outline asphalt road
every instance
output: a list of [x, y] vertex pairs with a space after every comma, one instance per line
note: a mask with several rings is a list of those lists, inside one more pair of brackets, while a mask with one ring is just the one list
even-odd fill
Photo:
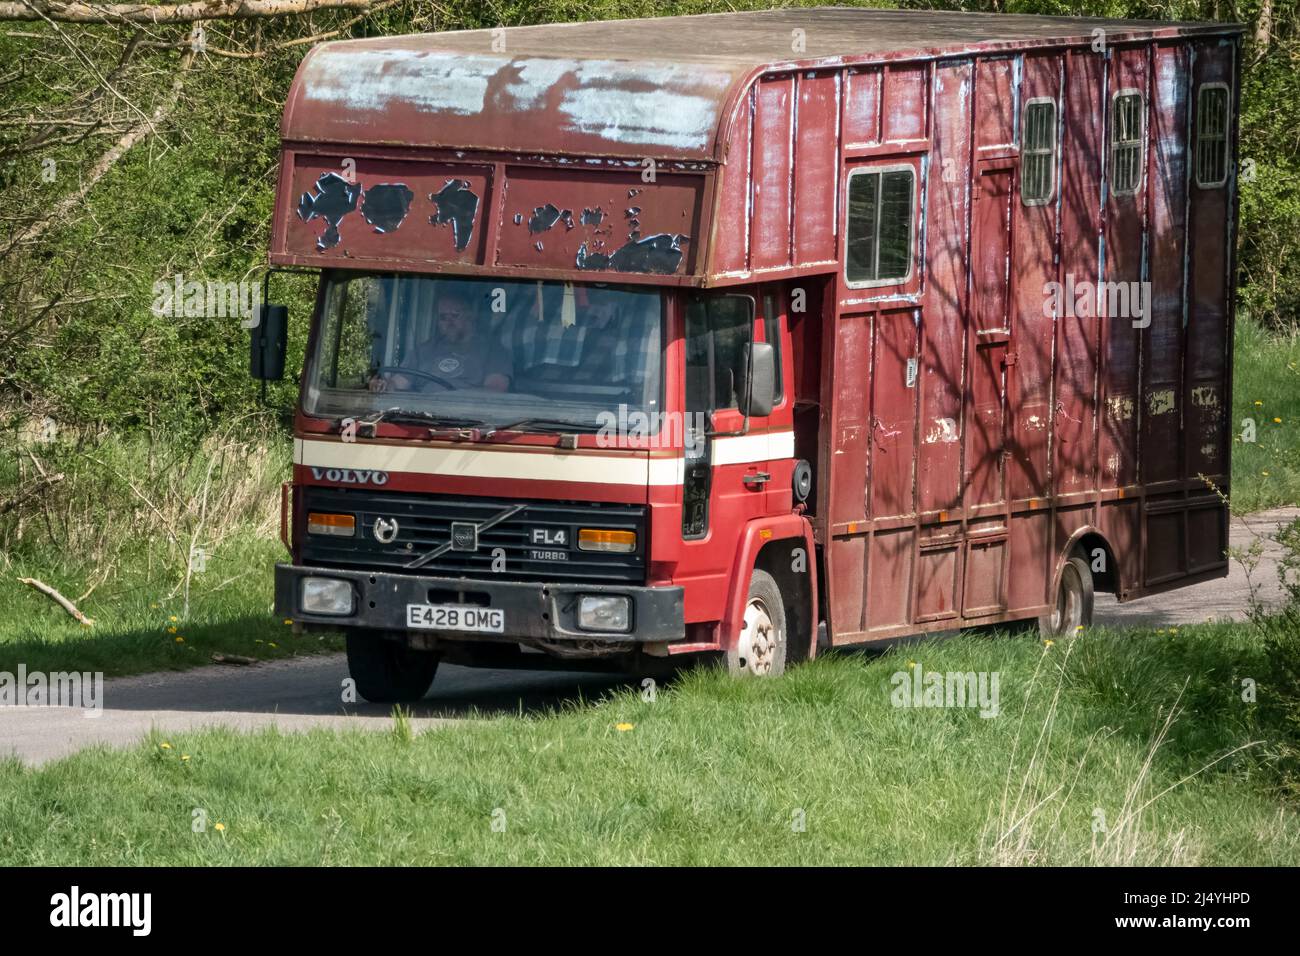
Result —
[[[13, 754], [26, 763], [40, 764], [94, 745], [131, 746], [154, 728], [173, 733], [217, 724], [246, 731], [272, 726], [287, 732], [319, 727], [385, 729], [391, 726], [390, 706], [342, 703], [342, 683], [348, 672], [343, 655], [336, 654], [240, 667], [210, 666], [184, 672], [166, 672], [105, 681], [102, 711], [41, 707], [0, 709], [0, 754]], [[597, 699], [612, 688], [634, 685], [634, 681], [614, 675], [563, 672], [483, 670], [443, 664], [428, 696], [412, 710], [412, 724], [419, 730], [455, 722]], [[1252, 585], [1242, 568], [1235, 564], [1228, 578], [1119, 605], [1108, 595], [1098, 595], [1095, 622], [1112, 626], [1189, 624], [1212, 619], [1244, 617]], [[1300, 514], [1298, 509], [1282, 509], [1233, 521], [1232, 544], [1245, 549], [1256, 535], [1270, 530]], [[1269, 548], [1252, 576], [1261, 602], [1278, 604], [1282, 593], [1276, 577], [1277, 548]]]

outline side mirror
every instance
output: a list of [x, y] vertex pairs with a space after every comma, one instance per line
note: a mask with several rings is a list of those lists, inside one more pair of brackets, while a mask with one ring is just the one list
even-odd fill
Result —
[[282, 305], [258, 304], [256, 315], [256, 322], [251, 329], [250, 354], [250, 373], [252, 378], [264, 381], [279, 380], [283, 377], [287, 344], [288, 308]]
[[747, 416], [764, 417], [771, 413], [775, 400], [775, 354], [773, 344], [757, 342], [747, 346], [746, 364], [750, 371], [750, 378], [747, 389], [747, 406], [744, 410]]

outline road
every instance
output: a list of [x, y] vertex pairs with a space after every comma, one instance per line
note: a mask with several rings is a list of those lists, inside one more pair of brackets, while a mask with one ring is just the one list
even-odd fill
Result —
[[[0, 708], [0, 754], [13, 754], [26, 763], [43, 764], [92, 745], [131, 746], [154, 728], [174, 733], [218, 724], [247, 731], [272, 726], [287, 732], [319, 727], [385, 729], [391, 726], [390, 706], [342, 703], [342, 682], [348, 673], [343, 655], [337, 654], [239, 667], [210, 667], [106, 680], [101, 712], [64, 708]], [[443, 665], [428, 696], [412, 710], [412, 723], [417, 731], [468, 719], [551, 707], [591, 699], [632, 682], [619, 676], [581, 673], [485, 670]], [[1235, 563], [1228, 578], [1119, 605], [1109, 595], [1098, 595], [1095, 623], [1113, 626], [1156, 626], [1195, 623], [1218, 618], [1243, 618], [1249, 605], [1250, 584], [1243, 569]], [[1300, 509], [1280, 509], [1232, 522], [1233, 547], [1247, 548], [1256, 535], [1268, 532], [1300, 514]], [[1268, 548], [1253, 575], [1262, 602], [1275, 607], [1283, 594], [1276, 578], [1277, 547]]]

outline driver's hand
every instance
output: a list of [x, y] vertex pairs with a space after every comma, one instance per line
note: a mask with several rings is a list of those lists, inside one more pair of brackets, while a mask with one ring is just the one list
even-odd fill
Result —
[[387, 376], [383, 375], [375, 375], [370, 378], [368, 382], [368, 388], [370, 392], [377, 393], [382, 393], [388, 391], [390, 384]]

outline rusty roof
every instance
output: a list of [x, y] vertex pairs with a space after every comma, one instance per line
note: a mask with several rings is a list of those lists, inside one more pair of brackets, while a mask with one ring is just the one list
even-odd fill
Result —
[[374, 144], [676, 160], [712, 160], [720, 156], [719, 129], [729, 105], [753, 75], [774, 68], [805, 68], [876, 59], [960, 54], [965, 51], [1090, 42], [1099, 27], [1110, 43], [1164, 36], [1240, 33], [1235, 24], [823, 7], [431, 33], [331, 42], [317, 46], [303, 59], [285, 107], [283, 139], [299, 143]]

